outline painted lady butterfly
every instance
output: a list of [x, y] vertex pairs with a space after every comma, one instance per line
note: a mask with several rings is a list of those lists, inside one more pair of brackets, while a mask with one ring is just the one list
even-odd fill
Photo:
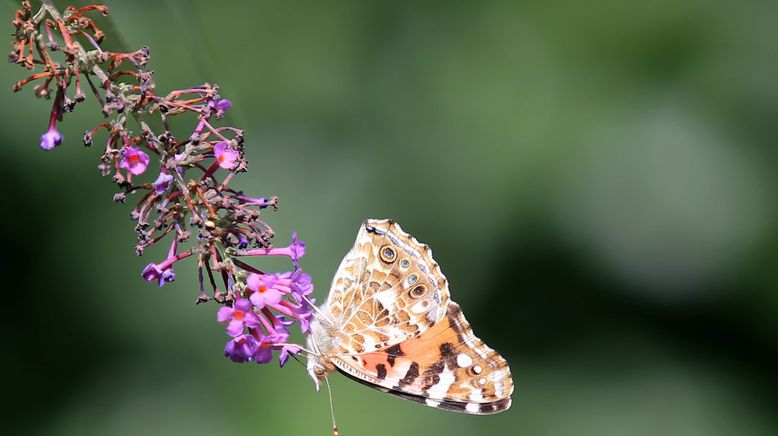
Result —
[[361, 383], [399, 397], [444, 410], [481, 415], [498, 413], [510, 408], [513, 383], [506, 360], [474, 335], [458, 304], [450, 300], [447, 280], [432, 257], [430, 248], [405, 232], [394, 221], [370, 219], [362, 224], [354, 246], [342, 261], [333, 281], [327, 301], [318, 309], [311, 326], [308, 347], [312, 352], [307, 367], [318, 388], [320, 379], [326, 380], [327, 374], [336, 370]]

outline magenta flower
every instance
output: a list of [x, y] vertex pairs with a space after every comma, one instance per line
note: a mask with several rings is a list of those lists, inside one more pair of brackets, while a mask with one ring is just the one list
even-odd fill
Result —
[[249, 243], [249, 239], [242, 233], [238, 233], [238, 242], [235, 246], [239, 249], [244, 249], [248, 247]]
[[159, 288], [165, 285], [164, 284], [173, 282], [176, 278], [175, 274], [171, 267], [163, 268], [156, 264], [150, 262], [144, 269], [141, 274], [143, 278], [147, 281], [158, 281]]
[[305, 242], [297, 240], [297, 235], [296, 231], [293, 231], [291, 237], [290, 245], [289, 247], [291, 251], [292, 255], [291, 254], [292, 261], [296, 269], [299, 265], [299, 259], [304, 256], [305, 252]]
[[237, 166], [237, 162], [239, 158], [239, 154], [237, 150], [233, 149], [225, 140], [214, 144], [214, 155], [220, 167], [224, 169], [231, 170]]
[[257, 340], [252, 335], [244, 334], [230, 340], [225, 346], [224, 351], [224, 355], [233, 361], [239, 363], [241, 363], [252, 360], [257, 348]]
[[120, 168], [128, 170], [132, 174], [137, 176], [144, 173], [146, 170], [150, 160], [148, 155], [138, 148], [134, 147], [125, 147], [122, 151], [122, 158], [119, 164]]
[[172, 268], [168, 268], [162, 272], [162, 274], [159, 279], [159, 286], [162, 287], [165, 283], [170, 283], [176, 280], [176, 275]]
[[62, 143], [63, 137], [56, 129], [54, 126], [51, 126], [47, 132], [40, 136], [40, 146], [43, 150], [47, 151], [51, 150]]
[[[296, 305], [289, 303], [287, 307], [290, 309], [290, 315], [299, 321], [302, 334], [310, 333], [310, 322], [313, 316], [314, 310], [312, 306], [307, 301]], [[310, 303], [315, 303], [315, 298], [309, 298]]]
[[[274, 333], [269, 335], [263, 335], [257, 330], [254, 331], [255, 334], [259, 334], [261, 337], [253, 355], [253, 360], [258, 363], [263, 364], [270, 362], [273, 356], [272, 351], [275, 349], [281, 349], [286, 342], [289, 336], [288, 330], [284, 326], [279, 326], [274, 329]], [[284, 361], [285, 364], [288, 355]]]
[[151, 263], [146, 266], [142, 272], [142, 277], [147, 281], [152, 281], [157, 280], [160, 287], [167, 283], [173, 282], [177, 277], [172, 269], [173, 264], [184, 258], [191, 256], [193, 252], [191, 250], [176, 254], [178, 243], [178, 239], [174, 237], [168, 253], [168, 257], [162, 262], [158, 264]]
[[252, 360], [259, 364], [264, 364], [269, 363], [272, 359], [272, 352], [273, 350], [270, 346], [272, 339], [270, 339], [266, 336], [259, 344], [254, 350], [254, 354], [252, 356]]
[[260, 248], [238, 252], [238, 255], [243, 256], [286, 256], [290, 257], [296, 269], [299, 265], [299, 259], [303, 257], [305, 253], [305, 242], [297, 240], [296, 232], [293, 231], [290, 245], [286, 247]]
[[221, 98], [220, 99], [210, 100], [212, 101], [208, 102], [209, 106], [219, 111], [225, 111], [231, 108], [232, 104], [230, 100]]
[[269, 206], [273, 206], [277, 204], [277, 197], [266, 198], [268, 197], [252, 197], [241, 194], [234, 195], [232, 198], [247, 206], [257, 206], [261, 208], [266, 208]]
[[294, 299], [299, 303], [303, 301], [303, 297], [306, 297], [312, 293], [314, 289], [310, 275], [309, 275], [298, 268], [291, 276], [291, 293]]
[[279, 357], [279, 361], [280, 367], [284, 366], [290, 356], [298, 354], [301, 350], [300, 346], [293, 344], [286, 344], [282, 346], [281, 351]]
[[251, 273], [247, 279], [247, 287], [251, 293], [250, 300], [256, 308], [261, 309], [268, 305], [272, 306], [280, 304], [283, 294], [277, 287], [278, 281], [276, 274], [261, 274]]
[[172, 179], [173, 181], [173, 176], [165, 173], [161, 172], [156, 180], [152, 185], [154, 186], [156, 194], [160, 195], [164, 193], [171, 185]]
[[220, 323], [228, 323], [227, 332], [231, 337], [237, 337], [244, 333], [244, 327], [254, 328], [259, 325], [259, 320], [254, 312], [251, 302], [246, 299], [240, 299], [235, 302], [234, 307], [221, 307], [217, 313], [217, 321]]
[[299, 304], [306, 297], [312, 293], [314, 289], [311, 278], [308, 274], [298, 268], [293, 272], [286, 272], [273, 274], [273, 287], [285, 295], [290, 294]]

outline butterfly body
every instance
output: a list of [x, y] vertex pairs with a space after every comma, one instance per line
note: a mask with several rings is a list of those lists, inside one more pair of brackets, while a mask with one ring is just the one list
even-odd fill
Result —
[[344, 258], [334, 278], [329, 296], [312, 322], [308, 345], [315, 352], [308, 364], [309, 373], [315, 382], [336, 370], [361, 383], [396, 396], [445, 410], [476, 414], [498, 413], [510, 407], [513, 384], [507, 361], [476, 337], [458, 305], [450, 300], [448, 284], [428, 246], [419, 242], [391, 220], [366, 220], [360, 229], [354, 246]]

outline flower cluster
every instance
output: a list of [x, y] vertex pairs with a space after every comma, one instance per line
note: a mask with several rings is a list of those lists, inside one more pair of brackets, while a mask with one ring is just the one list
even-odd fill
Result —
[[[310, 277], [298, 268], [294, 273], [270, 274], [252, 273], [248, 276], [243, 296], [234, 302], [233, 307], [222, 307], [218, 313], [218, 322], [228, 323], [227, 332], [233, 339], [225, 346], [225, 355], [235, 362], [254, 361], [258, 363], [266, 363], [272, 359], [272, 350], [280, 350], [279, 360], [282, 367], [291, 355], [298, 353], [301, 349], [298, 345], [286, 343], [290, 334], [287, 328], [293, 322], [288, 319], [299, 320], [303, 334], [308, 332], [310, 319], [313, 313], [312, 307], [308, 303], [314, 300], [306, 298], [313, 290]], [[281, 314], [276, 315], [273, 311]]]
[[[174, 265], [185, 258], [197, 258], [199, 289], [197, 303], [213, 300], [222, 305], [216, 320], [226, 324], [229, 339], [224, 354], [233, 361], [267, 363], [276, 349], [281, 365], [302, 348], [288, 343], [290, 325], [298, 321], [303, 332], [307, 334], [313, 309], [311, 278], [300, 269], [299, 259], [304, 255], [305, 245], [293, 235], [288, 247], [274, 247], [270, 241], [274, 236], [273, 229], [260, 218], [262, 209], [277, 209], [278, 197], [253, 197], [229, 186], [235, 175], [246, 171], [243, 130], [220, 124], [233, 103], [220, 96], [217, 85], [205, 84], [164, 94], [156, 94], [153, 72], [145, 69], [151, 53], [147, 47], [128, 53], [108, 52], [99, 47], [105, 35], [88, 14], [96, 12], [108, 14], [107, 6], [67, 7], [61, 14], [50, 0], [43, 0], [39, 10], [34, 14], [29, 0], [25, 0], [15, 15], [13, 45], [9, 60], [29, 70], [42, 70], [14, 84], [15, 93], [35, 81], [34, 94], [46, 100], [54, 95], [48, 128], [40, 137], [40, 148], [52, 151], [64, 141], [56, 123], [86, 98], [81, 81], [86, 82], [107, 120], [83, 134], [83, 143], [90, 147], [98, 135], [105, 133], [105, 146], [98, 168], [103, 175], [110, 176], [119, 189], [113, 200], [124, 203], [132, 196], [137, 198], [130, 215], [135, 222], [138, 241], [135, 248], [138, 255], [164, 239], [170, 242], [167, 257], [162, 261], [148, 264], [141, 273], [142, 278], [162, 286], [175, 280]], [[292, 261], [293, 270], [281, 273], [264, 273], [240, 259], [258, 256], [286, 256]], [[184, 135], [176, 135], [169, 121], [173, 116], [191, 116], [196, 120], [194, 129]], [[161, 126], [156, 132], [150, 125]]]

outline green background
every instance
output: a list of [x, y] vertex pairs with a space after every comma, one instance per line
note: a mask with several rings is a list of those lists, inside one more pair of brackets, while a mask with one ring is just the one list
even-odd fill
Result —
[[[108, 47], [150, 45], [158, 92], [214, 81], [235, 105], [226, 120], [245, 129], [250, 172], [237, 178], [235, 185], [257, 195], [279, 195], [281, 210], [264, 215], [284, 246], [293, 228], [309, 246], [302, 266], [313, 275], [318, 300], [325, 299], [331, 277], [365, 217], [390, 217], [431, 247], [476, 333], [508, 359], [517, 386], [512, 410], [489, 418], [446, 413], [389, 397], [335, 375], [332, 386], [342, 435], [769, 435], [778, 425], [776, 411], [778, 240], [775, 200], [778, 127], [778, 2], [630, 1], [617, 0], [520, 2], [396, 1], [186, 2], [112, 1]], [[100, 121], [99, 108], [90, 98], [60, 125], [66, 142], [51, 154], [39, 151], [38, 138], [46, 127], [50, 102], [36, 101], [31, 88], [13, 95], [9, 88], [26, 73], [10, 63], [0, 68], [3, 159], [3, 352], [4, 434], [87, 435], [328, 435], [329, 406], [299, 365], [236, 365], [221, 356], [226, 336], [211, 304], [195, 306], [196, 278], [192, 263], [176, 267], [178, 281], [161, 289], [140, 279], [142, 266], [163, 256], [161, 249], [136, 258], [128, 206], [111, 203], [114, 186], [95, 171], [102, 135], [91, 150], [81, 146], [80, 134]], [[0, 7], [7, 33], [15, 6], [7, 0]], [[262, 269], [285, 268], [283, 263], [265, 262]]]

